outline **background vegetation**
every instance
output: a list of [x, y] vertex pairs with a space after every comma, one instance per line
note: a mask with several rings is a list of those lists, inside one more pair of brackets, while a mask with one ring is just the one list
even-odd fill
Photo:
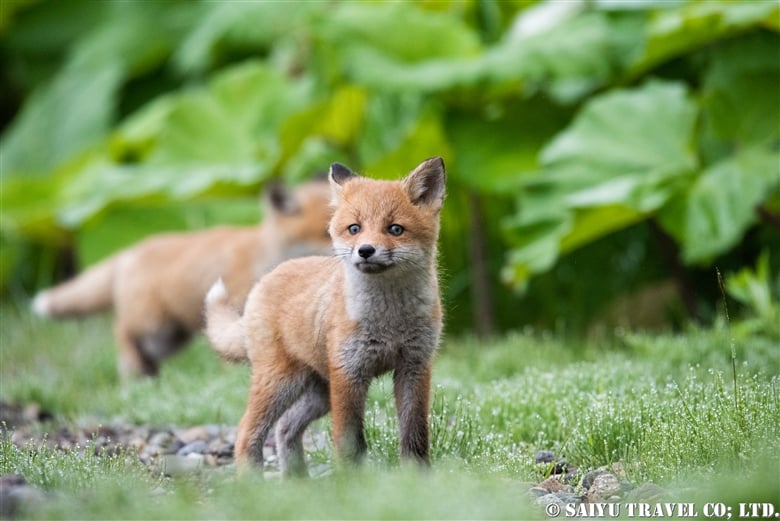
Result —
[[[2, 183], [0, 226], [2, 292], [17, 299], [150, 233], [162, 230], [196, 228], [219, 222], [252, 223], [259, 218], [254, 196], [270, 177], [300, 180], [338, 160], [373, 176], [398, 177], [427, 156], [443, 155], [451, 175], [443, 225], [442, 252], [450, 331], [496, 332], [529, 325], [583, 332], [597, 318], [608, 326], [626, 322], [641, 326], [713, 317], [719, 291], [713, 265], [728, 273], [755, 263], [762, 250], [780, 251], [780, 119], [779, 6], [773, 1], [581, 1], [305, 2], [76, 2], [3, 1], [0, 19], [2, 70]], [[771, 289], [778, 259], [776, 254], [766, 260]], [[648, 299], [653, 305], [645, 318], [638, 311]]]

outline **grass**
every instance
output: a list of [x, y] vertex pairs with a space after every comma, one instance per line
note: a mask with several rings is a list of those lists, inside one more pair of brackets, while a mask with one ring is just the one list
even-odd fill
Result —
[[[360, 471], [340, 471], [318, 479], [288, 482], [235, 479], [230, 470], [212, 470], [173, 479], [151, 474], [128, 453], [109, 457], [58, 452], [44, 447], [15, 447], [7, 439], [0, 441], [0, 473], [20, 473], [31, 483], [51, 492], [52, 499], [26, 514], [35, 518], [519, 518], [544, 517], [527, 499], [527, 482], [541, 481], [548, 469], [533, 463], [536, 450], [551, 449], [584, 471], [615, 462], [623, 464], [628, 480], [635, 484], [652, 480], [687, 502], [780, 502], [776, 478], [780, 457], [780, 351], [772, 341], [758, 336], [742, 338], [734, 344], [737, 365], [732, 369], [732, 341], [726, 327], [705, 330], [693, 329], [678, 335], [624, 334], [605, 344], [566, 341], [545, 334], [517, 334], [486, 344], [473, 339], [448, 339], [436, 360], [431, 420], [433, 469], [423, 473], [397, 464], [397, 435], [390, 378], [379, 379], [371, 388], [366, 417], [370, 459]], [[237, 424], [245, 403], [248, 369], [219, 362], [202, 339], [165, 365], [160, 378], [120, 386], [115, 375], [115, 358], [109, 317], [97, 317], [80, 321], [46, 322], [8, 304], [0, 306], [0, 399], [19, 402], [33, 401], [56, 414], [55, 425], [93, 421], [185, 426], [206, 423]], [[317, 463], [330, 464], [330, 446], [309, 455]], [[324, 419], [313, 427], [328, 430], [329, 422]]]

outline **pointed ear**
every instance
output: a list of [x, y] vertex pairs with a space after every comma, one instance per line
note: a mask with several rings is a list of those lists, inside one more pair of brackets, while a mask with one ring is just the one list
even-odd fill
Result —
[[272, 181], [266, 189], [264, 199], [266, 200], [268, 208], [272, 211], [279, 214], [292, 215], [300, 211], [300, 207], [292, 190], [283, 183], [279, 181]]
[[446, 176], [444, 163], [441, 157], [435, 157], [426, 160], [417, 167], [402, 181], [402, 185], [407, 192], [413, 204], [431, 206], [436, 210], [440, 210], [443, 204], [445, 194]]
[[331, 165], [329, 173], [329, 178], [332, 184], [335, 183], [339, 185], [343, 185], [346, 181], [358, 176], [354, 172], [344, 165], [336, 162]]
[[350, 180], [359, 177], [352, 170], [340, 163], [333, 163], [330, 168], [328, 176], [330, 183], [332, 195], [332, 199], [331, 204], [335, 206], [340, 199], [344, 184]]

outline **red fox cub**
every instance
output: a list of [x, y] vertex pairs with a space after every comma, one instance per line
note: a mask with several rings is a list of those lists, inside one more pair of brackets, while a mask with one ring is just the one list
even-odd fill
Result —
[[326, 228], [332, 212], [328, 182], [317, 179], [292, 190], [276, 184], [266, 195], [266, 217], [259, 226], [245, 227], [222, 226], [200, 231], [154, 235], [102, 261], [71, 280], [38, 294], [32, 302], [32, 309], [40, 315], [55, 317], [83, 315], [113, 308], [115, 313], [114, 331], [119, 350], [118, 369], [122, 378], [157, 374], [162, 360], [185, 346], [190, 337], [203, 327], [203, 299], [209, 287], [217, 277], [222, 276], [231, 293], [231, 304], [240, 308], [255, 281], [280, 262], [292, 257], [333, 252]]
[[276, 445], [283, 476], [307, 474], [301, 437], [309, 423], [331, 411], [333, 435], [338, 458], [357, 462], [367, 449], [363, 428], [366, 396], [371, 379], [392, 370], [400, 436], [401, 457], [429, 464], [429, 401], [432, 357], [437, 349], [443, 324], [437, 277], [437, 241], [446, 177], [442, 158], [427, 159], [401, 181], [381, 181], [360, 177], [341, 164], [333, 163], [329, 175], [335, 209], [329, 228], [336, 256], [302, 258], [284, 262], [264, 277], [251, 289], [242, 316], [229, 302], [229, 292], [219, 280], [206, 296], [206, 333], [215, 350], [230, 361], [249, 361], [252, 367], [248, 405], [239, 426], [235, 450], [237, 463], [242, 470], [253, 464], [262, 470], [264, 441], [276, 422]]

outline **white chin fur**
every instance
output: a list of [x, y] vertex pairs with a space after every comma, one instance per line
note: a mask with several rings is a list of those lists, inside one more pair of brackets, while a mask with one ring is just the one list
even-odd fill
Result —
[[50, 303], [50, 299], [46, 292], [39, 292], [34, 298], [31, 304], [31, 308], [34, 313], [40, 316], [46, 317], [51, 315]]

